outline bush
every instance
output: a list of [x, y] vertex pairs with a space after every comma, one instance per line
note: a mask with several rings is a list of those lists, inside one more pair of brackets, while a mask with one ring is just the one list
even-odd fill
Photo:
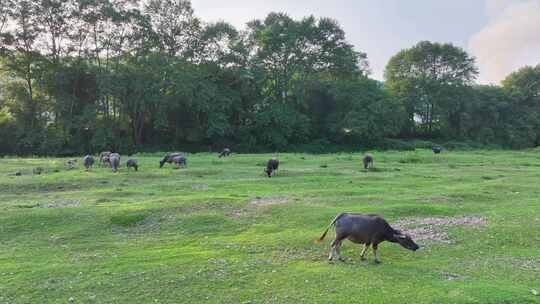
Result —
[[413, 142], [409, 141], [394, 139], [385, 139], [378, 145], [380, 149], [385, 150], [392, 150], [409, 151], [413, 151], [415, 150], [415, 146]]

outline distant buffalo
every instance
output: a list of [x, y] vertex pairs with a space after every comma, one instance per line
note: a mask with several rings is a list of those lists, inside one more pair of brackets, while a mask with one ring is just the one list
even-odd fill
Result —
[[372, 155], [370, 154], [366, 154], [363, 158], [363, 164], [365, 169], [367, 170], [369, 168], [373, 167], [374, 159]]
[[84, 155], [83, 161], [84, 167], [85, 167], [87, 171], [91, 169], [94, 163], [94, 159], [92, 155], [86, 155], [85, 157]]
[[442, 148], [438, 146], [434, 146], [433, 148], [432, 146], [432, 151], [436, 154], [440, 154], [442, 152]]
[[176, 168], [183, 167], [187, 167], [187, 159], [183, 156], [181, 155], [177, 155], [172, 158], [172, 163], [173, 163], [178, 167]]
[[77, 163], [77, 160], [75, 159], [69, 159], [71, 160], [67, 160], [66, 165], [69, 170], [74, 169]]
[[113, 172], [117, 172], [120, 164], [120, 155], [117, 153], [111, 153], [108, 158], [109, 158], [109, 163], [111, 167]]
[[37, 167], [33, 169], [33, 174], [36, 175], [41, 175], [44, 171], [42, 167]]
[[274, 172], [278, 170], [279, 164], [279, 160], [275, 158], [271, 158], [273, 159], [268, 160], [267, 165], [265, 171], [268, 177], [270, 178]]
[[110, 166], [110, 162], [109, 159], [112, 152], [108, 151], [104, 151], [100, 153], [100, 164], [102, 167], [105, 166]]
[[184, 157], [183, 156], [181, 153], [175, 152], [177, 153], [174, 153], [166, 154], [163, 158], [159, 163], [160, 163], [160, 168], [162, 168], [163, 167], [165, 163], [169, 163], [169, 164], [173, 163], [173, 159], [178, 156]]
[[230, 155], [231, 154], [231, 150], [228, 148], [224, 148], [221, 153], [220, 153], [218, 157], [220, 158], [222, 157], [226, 157]]
[[126, 163], [126, 167], [127, 167], [129, 171], [129, 168], [134, 168], [135, 171], [138, 171], [138, 164], [136, 160], [134, 159], [128, 159]]
[[365, 245], [361, 254], [361, 259], [365, 261], [365, 255], [367, 250], [371, 245], [373, 250], [375, 263], [380, 263], [377, 253], [378, 246], [381, 242], [386, 241], [398, 243], [403, 247], [412, 251], [416, 251], [419, 247], [409, 236], [398, 230], [393, 229], [386, 220], [379, 216], [370, 214], [366, 215], [351, 213], [341, 213], [334, 218], [322, 235], [316, 242], [318, 243], [322, 242], [331, 226], [335, 226], [336, 234], [336, 238], [331, 244], [331, 250], [329, 256], [329, 260], [337, 259], [344, 260], [340, 255], [340, 250], [343, 240], [347, 239], [354, 243]]

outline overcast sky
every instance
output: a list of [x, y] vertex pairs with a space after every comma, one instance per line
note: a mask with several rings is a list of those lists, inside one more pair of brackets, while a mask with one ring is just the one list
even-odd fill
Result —
[[298, 18], [308, 15], [331, 17], [339, 21], [347, 35], [347, 40], [353, 44], [356, 49], [367, 53], [374, 79], [382, 79], [384, 68], [390, 57], [400, 50], [412, 46], [422, 40], [441, 42], [450, 42], [465, 49], [475, 57], [481, 72], [479, 81], [483, 83], [497, 83], [512, 71], [524, 65], [535, 65], [540, 63], [540, 0], [376, 0], [265, 0], [192, 0], [196, 15], [207, 21], [225, 20], [240, 28], [244, 27], [245, 23], [254, 19], [264, 18], [271, 11], [285, 12], [293, 17]]

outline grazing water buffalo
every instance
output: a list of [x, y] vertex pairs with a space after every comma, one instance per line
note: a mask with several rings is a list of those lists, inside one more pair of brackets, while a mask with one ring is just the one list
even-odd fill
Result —
[[100, 163], [102, 167], [105, 166], [110, 166], [110, 162], [109, 159], [112, 152], [108, 151], [104, 151], [100, 153]]
[[126, 167], [127, 167], [129, 171], [129, 168], [134, 168], [135, 171], [138, 171], [138, 164], [136, 160], [134, 159], [128, 159], [126, 163]]
[[231, 150], [228, 148], [224, 148], [221, 153], [220, 153], [218, 157], [220, 158], [222, 157], [226, 157], [230, 155], [231, 154]]
[[169, 164], [173, 163], [173, 159], [178, 156], [184, 157], [183, 156], [182, 154], [177, 152], [178, 153], [174, 153], [166, 154], [163, 158], [159, 163], [160, 163], [160, 168], [162, 168], [165, 163], [169, 163]]
[[67, 169], [68, 168], [70, 170], [75, 168], [77, 161], [76, 159], [71, 159], [66, 162]]
[[120, 155], [117, 153], [111, 153], [108, 158], [109, 158], [109, 163], [111, 167], [113, 172], [117, 172], [120, 164]]
[[172, 158], [172, 163], [174, 163], [177, 167], [178, 168], [182, 166], [183, 167], [187, 167], [187, 160], [184, 156], [180, 155], [177, 155]]
[[351, 213], [341, 213], [334, 218], [322, 235], [316, 242], [318, 243], [322, 242], [331, 226], [335, 226], [336, 234], [336, 238], [331, 244], [331, 250], [329, 256], [329, 260], [336, 258], [340, 260], [344, 260], [340, 255], [340, 248], [343, 240], [348, 239], [354, 243], [361, 244], [365, 244], [361, 254], [361, 259], [365, 261], [365, 253], [371, 244], [373, 250], [375, 263], [380, 263], [377, 253], [378, 246], [381, 242], [386, 241], [398, 243], [403, 247], [410, 250], [416, 251], [419, 247], [409, 236], [404, 234], [400, 231], [392, 228], [385, 219], [377, 215], [366, 215]]
[[33, 174], [36, 175], [41, 175], [42, 172], [43, 174], [43, 170], [44, 171], [42, 167], [37, 167], [33, 169]]
[[279, 164], [279, 160], [275, 158], [271, 158], [273, 159], [268, 160], [266, 169], [265, 170], [266, 173], [269, 178], [272, 176], [273, 172], [278, 170]]
[[87, 171], [92, 168], [92, 167], [94, 163], [94, 159], [92, 155], [86, 155], [85, 157], [84, 155], [83, 161], [84, 167], [85, 167]]
[[369, 168], [373, 167], [373, 164], [374, 160], [372, 155], [370, 154], [366, 154], [363, 158], [363, 164], [365, 169], [367, 170]]
[[438, 146], [434, 146], [433, 148], [432, 146], [432, 151], [436, 154], [440, 154], [442, 152], [442, 148]]

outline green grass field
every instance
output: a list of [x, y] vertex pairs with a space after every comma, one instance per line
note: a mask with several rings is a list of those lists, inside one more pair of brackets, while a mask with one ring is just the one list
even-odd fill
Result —
[[[374, 152], [375, 170], [362, 170], [360, 154], [311, 155], [307, 154], [280, 154], [281, 167], [275, 178], [266, 178], [262, 169], [270, 155], [234, 155], [225, 159], [206, 153], [188, 155], [188, 169], [158, 168], [159, 155], [135, 155], [140, 164], [139, 172], [127, 171], [124, 166], [116, 175], [110, 169], [97, 167], [91, 172], [84, 172], [80, 158], [78, 168], [70, 170], [64, 169], [65, 158], [0, 158], [0, 303], [398, 303], [540, 303], [540, 265], [540, 151], [485, 151], [447, 152], [436, 156], [426, 149], [413, 152]], [[314, 243], [334, 216], [341, 212], [378, 213], [392, 223], [403, 221], [418, 222], [405, 229], [418, 229], [442, 236], [440, 240], [427, 238], [417, 241], [423, 248], [416, 252], [408, 251], [398, 245], [385, 242], [380, 247], [381, 265], [374, 264], [371, 250], [366, 262], [359, 261], [361, 247], [345, 241], [342, 252], [346, 262], [328, 262], [327, 256], [333, 230], [321, 245]], [[415, 226], [425, 218], [456, 219], [465, 217], [480, 218], [481, 224]], [[46, 170], [43, 175], [32, 175], [32, 169], [39, 166]], [[19, 170], [23, 176], [10, 176]]]

